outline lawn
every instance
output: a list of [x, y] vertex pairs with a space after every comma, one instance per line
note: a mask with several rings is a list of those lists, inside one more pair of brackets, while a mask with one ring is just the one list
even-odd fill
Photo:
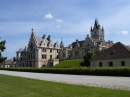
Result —
[[65, 68], [76, 67], [80, 67], [80, 63], [83, 62], [83, 59], [77, 59], [73, 60], [66, 60], [61, 62], [54, 67], [57, 67], [62, 68], [60, 67], [64, 68], [67, 67]]
[[90, 87], [86, 86], [76, 85], [66, 84], [54, 82], [45, 81], [32, 79], [19, 77], [10, 76], [4, 75], [0, 75], [0, 97], [130, 97], [130, 91], [122, 90], [117, 90], [101, 88]]

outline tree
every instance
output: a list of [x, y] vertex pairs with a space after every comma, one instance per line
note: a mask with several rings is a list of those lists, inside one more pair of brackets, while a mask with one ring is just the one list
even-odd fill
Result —
[[4, 40], [2, 41], [0, 41], [0, 63], [4, 62], [7, 58], [2, 56], [1, 52], [2, 52], [6, 49], [5, 45], [6, 41]]
[[86, 55], [84, 57], [84, 65], [86, 66], [90, 66], [90, 59], [95, 56], [102, 52], [101, 50], [94, 50], [92, 51], [88, 51]]
[[13, 57], [13, 61], [16, 61], [16, 59], [17, 58]]

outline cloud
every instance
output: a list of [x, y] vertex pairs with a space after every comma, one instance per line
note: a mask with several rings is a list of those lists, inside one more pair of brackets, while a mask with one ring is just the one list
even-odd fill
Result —
[[43, 17], [46, 19], [52, 19], [53, 17], [54, 16], [50, 13], [47, 14]]
[[59, 25], [57, 25], [58, 30], [60, 28], [62, 27]]
[[60, 23], [64, 21], [61, 19], [55, 19], [57, 20], [55, 21]]
[[126, 35], [128, 35], [128, 31], [122, 31], [121, 34]]

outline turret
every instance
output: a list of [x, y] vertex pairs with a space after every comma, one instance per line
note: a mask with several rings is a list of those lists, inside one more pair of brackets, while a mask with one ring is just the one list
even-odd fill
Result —
[[76, 39], [76, 46], [79, 47], [80, 47], [78, 39]]
[[47, 40], [50, 41], [51, 41], [51, 36], [49, 34]]
[[98, 19], [95, 19], [95, 22], [94, 27], [98, 29], [99, 25]]
[[104, 33], [104, 27], [102, 25], [102, 30]]
[[27, 48], [26, 45], [24, 50], [27, 51]]
[[61, 38], [60, 48], [63, 48], [64, 46], [64, 44]]
[[47, 36], [44, 34], [42, 38], [43, 39]]
[[93, 30], [91, 25], [91, 27], [90, 32], [94, 31]]
[[95, 19], [94, 27], [92, 29], [92, 26], [90, 31], [91, 33], [91, 37], [94, 39], [102, 39], [100, 38], [104, 39], [104, 28], [102, 26], [102, 29], [97, 19]]
[[34, 29], [30, 29], [32, 30], [31, 36], [34, 36]]

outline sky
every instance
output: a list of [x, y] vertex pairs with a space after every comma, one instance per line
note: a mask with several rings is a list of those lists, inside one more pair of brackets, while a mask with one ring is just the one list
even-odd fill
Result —
[[3, 56], [8, 58], [8, 59], [12, 58], [16, 56], [16, 51], [17, 51], [21, 48], [25, 48], [28, 44], [31, 33], [31, 29], [33, 28], [36, 36], [40, 36], [41, 37], [45, 34], [47, 35], [45, 36], [51, 35], [51, 39], [55, 42], [58, 41], [59, 45], [60, 43], [62, 38], [65, 46], [67, 46], [78, 39], [79, 40], [83, 40], [85, 39], [87, 34], [90, 34], [90, 28], [94, 26], [95, 19], [97, 18], [99, 22], [100, 25], [104, 27], [105, 33], [105, 39], [106, 41], [111, 40], [115, 43], [117, 42], [121, 42], [126, 45], [130, 45], [130, 0], [0, 0], [0, 41], [5, 40], [6, 40], [6, 49], [2, 54]]

